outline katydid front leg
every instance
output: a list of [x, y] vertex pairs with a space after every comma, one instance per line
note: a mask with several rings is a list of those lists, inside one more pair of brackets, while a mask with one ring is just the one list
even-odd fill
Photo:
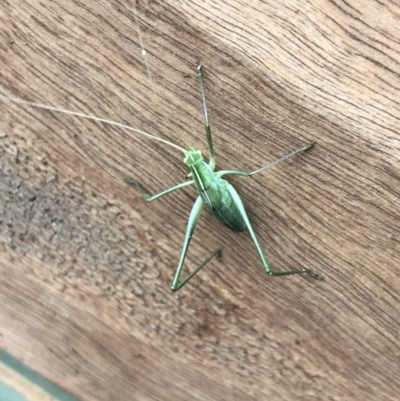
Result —
[[203, 108], [205, 121], [205, 127], [208, 146], [210, 159], [209, 164], [212, 170], [214, 170], [215, 166], [215, 159], [212, 140], [211, 129], [209, 121], [208, 112], [206, 102], [205, 92], [203, 80], [202, 66], [200, 63], [197, 68], [200, 87], [202, 99]]

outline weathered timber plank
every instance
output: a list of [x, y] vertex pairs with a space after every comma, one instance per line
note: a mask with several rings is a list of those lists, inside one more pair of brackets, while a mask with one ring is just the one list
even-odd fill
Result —
[[[235, 178], [231, 180], [241, 193], [269, 261], [276, 270], [306, 266], [320, 272], [326, 280], [318, 283], [303, 277], [269, 278], [264, 272], [249, 236], [228, 232], [204, 212], [186, 262], [191, 268], [217, 245], [223, 247], [223, 257], [208, 266], [176, 295], [169, 289], [195, 192], [187, 189], [147, 205], [137, 192], [122, 181], [125, 176], [136, 177], [151, 194], [183, 180], [186, 173], [180, 154], [162, 145], [105, 125], [0, 101], [0, 347], [82, 400], [357, 400], [398, 400], [399, 385], [394, 376], [399, 364], [399, 237], [400, 6], [394, 1], [230, 1], [155, 1], [139, 2], [138, 16], [160, 102], [176, 130], [192, 145], [206, 152], [203, 118], [195, 67], [199, 59], [203, 62], [218, 168], [252, 169], [271, 161], [313, 139], [318, 143], [311, 151], [252, 179]], [[0, 10], [0, 89], [31, 100], [111, 118], [177, 142], [150, 88], [139, 47], [132, 1], [71, 1], [3, 0]]]

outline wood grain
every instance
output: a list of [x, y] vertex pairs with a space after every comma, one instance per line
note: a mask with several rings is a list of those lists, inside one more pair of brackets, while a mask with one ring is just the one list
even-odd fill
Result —
[[[181, 248], [187, 217], [196, 195], [190, 188], [147, 205], [122, 179], [135, 176], [151, 194], [183, 180], [186, 172], [181, 155], [172, 149], [111, 126], [0, 101], [0, 250], [0, 346], [81, 400], [397, 400], [400, 388], [396, 375], [400, 360], [399, 264], [400, 126], [400, 3], [390, 0], [211, 1], [139, 1], [138, 16], [160, 103], [176, 129], [190, 144], [206, 152], [200, 94], [194, 68], [200, 59], [203, 63], [218, 168], [254, 169], [314, 139], [318, 144], [309, 152], [252, 179], [231, 179], [242, 195], [268, 259], [276, 270], [308, 266], [325, 276], [322, 283], [303, 277], [267, 278], [249, 236], [228, 231], [204, 213], [186, 260], [189, 269], [217, 245], [223, 248], [222, 260], [212, 262], [178, 293], [172, 293], [169, 288]], [[118, 120], [177, 142], [152, 92], [140, 52], [132, 1], [56, 0], [3, 0], [0, 12], [0, 93], [10, 92], [27, 99]]]

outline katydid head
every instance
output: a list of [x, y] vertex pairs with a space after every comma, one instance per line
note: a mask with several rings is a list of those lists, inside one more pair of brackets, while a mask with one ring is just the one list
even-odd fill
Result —
[[194, 150], [196, 149], [191, 148], [190, 150], [186, 151], [185, 152], [185, 156], [184, 161], [187, 165], [189, 168], [194, 165], [200, 162], [202, 162], [204, 161], [203, 156], [202, 156], [200, 151]]

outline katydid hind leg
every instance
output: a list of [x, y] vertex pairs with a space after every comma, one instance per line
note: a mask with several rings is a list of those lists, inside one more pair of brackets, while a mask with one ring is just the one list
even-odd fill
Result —
[[198, 76], [202, 98], [203, 110], [204, 111], [205, 127], [210, 158], [210, 167], [211, 167], [213, 171], [215, 167], [215, 159], [212, 138], [211, 129], [208, 116], [208, 112], [206, 102], [205, 92], [204, 85], [204, 80], [202, 70], [202, 66], [200, 63], [197, 68]]
[[148, 201], [146, 202], [151, 202], [161, 198], [162, 197], [175, 191], [185, 187], [193, 184], [195, 182], [192, 180], [183, 182], [167, 189], [156, 194], [152, 195], [147, 194], [143, 187], [139, 182], [134, 179], [130, 178], [125, 178], [125, 182], [137, 188], [141, 194], [144, 200]]
[[188, 223], [181, 254], [177, 269], [176, 270], [171, 287], [172, 291], [176, 291], [183, 287], [191, 278], [215, 256], [220, 255], [221, 251], [220, 249], [214, 250], [199, 266], [186, 276], [183, 280], [179, 282], [179, 279], [182, 271], [183, 265], [187, 252], [192, 236], [202, 211], [204, 207], [204, 203], [199, 195], [193, 207], [189, 217]]
[[275, 276], [280, 276], [296, 274], [307, 274], [316, 279], [322, 279], [321, 276], [314, 272], [313, 270], [304, 268], [295, 270], [283, 271], [273, 271], [270, 266], [265, 256], [250, 222], [246, 211], [242, 201], [239, 195], [233, 186], [229, 184], [228, 190], [232, 197], [241, 214], [241, 215], [245, 222], [248, 230], [258, 252], [265, 270], [268, 275]]

